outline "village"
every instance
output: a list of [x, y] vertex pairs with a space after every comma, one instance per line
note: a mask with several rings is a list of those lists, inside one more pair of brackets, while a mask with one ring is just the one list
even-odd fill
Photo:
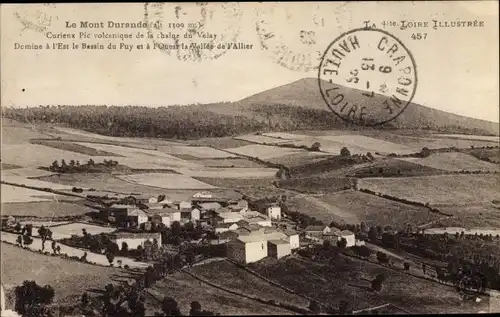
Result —
[[335, 245], [342, 244], [346, 247], [363, 244], [363, 241], [357, 241], [353, 232], [325, 226], [309, 226], [302, 230], [282, 212], [279, 200], [253, 209], [247, 200], [225, 197], [206, 191], [202, 191], [192, 195], [191, 200], [173, 201], [164, 195], [156, 197], [132, 196], [93, 192], [88, 194], [87, 198], [99, 212], [98, 222], [118, 228], [115, 232], [110, 233], [111, 240], [119, 246], [126, 244], [128, 249], [144, 248], [146, 243], [156, 241], [157, 245], [168, 244], [160, 232], [167, 230], [173, 231], [177, 228], [196, 228], [201, 233], [198, 239], [189, 239], [183, 243], [194, 245], [222, 245], [227, 258], [242, 264], [255, 262], [267, 257], [279, 259], [290, 254], [302, 247], [307, 247], [312, 244], [323, 244], [326, 239]]

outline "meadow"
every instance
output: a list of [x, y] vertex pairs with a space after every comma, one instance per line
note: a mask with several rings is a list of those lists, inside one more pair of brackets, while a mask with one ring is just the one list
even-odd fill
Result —
[[226, 149], [226, 151], [240, 155], [251, 157], [256, 157], [262, 160], [266, 160], [287, 155], [299, 153], [306, 151], [301, 149], [287, 148], [272, 146], [256, 144], [251, 145], [243, 146], [242, 147], [232, 148]]
[[16, 186], [1, 184], [1, 194], [2, 192], [1, 201], [2, 204], [9, 203], [38, 202], [43, 202], [56, 200], [65, 196], [57, 195], [53, 194]]
[[435, 134], [436, 137], [455, 138], [470, 140], [474, 140], [489, 141], [498, 143], [500, 141], [500, 137], [498, 136], [490, 136], [476, 135], [456, 134]]
[[435, 175], [444, 174], [443, 170], [438, 169], [421, 164], [416, 160], [393, 158], [385, 158], [376, 161], [365, 166], [360, 167], [354, 166], [348, 173], [350, 176], [362, 178], [369, 177], [405, 177], [418, 176]]
[[251, 135], [246, 135], [235, 137], [234, 138], [238, 140], [242, 140], [254, 143], [265, 144], [275, 144], [291, 142], [291, 140], [290, 139], [274, 137], [267, 135], [257, 135], [253, 134]]
[[193, 163], [207, 167], [219, 167], [224, 168], [228, 167], [241, 168], [256, 168], [263, 167], [263, 165], [248, 159], [240, 157], [236, 158], [216, 159], [197, 159], [193, 161]]
[[295, 154], [287, 155], [270, 159], [267, 161], [271, 163], [283, 165], [289, 167], [295, 167], [313, 163], [319, 161], [329, 158], [331, 155], [320, 152], [312, 152], [306, 151], [308, 152], [303, 152]]
[[[406, 228], [409, 223], [413, 226], [422, 225], [443, 218], [443, 215], [430, 212], [426, 207], [414, 206], [386, 199], [369, 194], [351, 190], [328, 194], [317, 198], [319, 199], [355, 215], [358, 219], [362, 219], [368, 226], [375, 226], [379, 225], [383, 227], [389, 226], [397, 230]], [[316, 215], [316, 218], [321, 219], [319, 215]]]
[[33, 252], [2, 242], [1, 245], [2, 264], [1, 268], [2, 284], [8, 289], [21, 284], [26, 280], [33, 280], [40, 285], [51, 285], [55, 291], [55, 295], [54, 302], [62, 304], [73, 304], [80, 301], [81, 295], [84, 291], [91, 292], [94, 290], [103, 290], [106, 284], [116, 282], [116, 280], [123, 279], [124, 270], [120, 269], [91, 265], [74, 261], [71, 261], [57, 257], [52, 257]]
[[179, 155], [189, 155], [189, 156], [201, 159], [214, 159], [233, 158], [237, 157], [236, 155], [210, 147], [204, 146], [198, 146], [176, 145], [171, 146], [159, 146], [157, 150], [174, 156]]
[[500, 197], [498, 190], [500, 177], [494, 174], [484, 174], [482, 175], [451, 175], [429, 176], [401, 178], [368, 178], [360, 179], [358, 183], [359, 189], [367, 189], [375, 192], [422, 203], [428, 203], [433, 206], [442, 205], [466, 205], [489, 202]]
[[[206, 280], [212, 281], [218, 285], [237, 292], [267, 300], [274, 300], [277, 302], [292, 304], [300, 307], [307, 308], [309, 301], [297, 295], [285, 291], [250, 273], [228, 261], [223, 260], [195, 266], [187, 269], [189, 272]], [[214, 276], [218, 277], [214, 281]]]
[[[85, 206], [82, 201], [68, 201], [66, 196], [60, 196], [58, 200], [52, 199], [45, 201], [5, 203], [2, 200], [2, 215], [7, 216], [11, 215], [15, 217], [19, 216], [55, 219], [59, 217], [76, 216], [83, 216], [93, 210]], [[7, 194], [4, 194], [2, 187], [2, 196]]]
[[193, 177], [210, 178], [241, 178], [245, 179], [254, 178], [274, 178], [279, 169], [262, 167], [254, 168], [212, 168], [206, 167], [201, 169], [178, 169], [176, 170], [184, 175]]
[[88, 233], [92, 235], [96, 235], [102, 233], [110, 233], [117, 230], [113, 227], [105, 227], [93, 225], [86, 223], [75, 222], [75, 223], [64, 224], [53, 226], [50, 228], [53, 233], [53, 239], [57, 240], [67, 238], [71, 238], [72, 234], [73, 235], [83, 236], [82, 229], [85, 229]]
[[57, 140], [35, 140], [30, 140], [30, 143], [35, 144], [51, 147], [57, 149], [83, 154], [91, 156], [108, 156], [106, 157], [113, 156], [118, 157], [121, 156], [107, 151], [101, 150], [97, 150], [93, 148], [72, 142], [63, 141]]
[[402, 160], [441, 170], [452, 171], [475, 171], [490, 172], [499, 171], [499, 167], [498, 164], [491, 163], [480, 160], [468, 154], [456, 152], [448, 152], [444, 153], [436, 153], [424, 158], [399, 158]]
[[178, 174], [156, 173], [146, 173], [142, 174], [122, 175], [115, 176], [122, 180], [135, 184], [160, 188], [171, 189], [209, 189], [214, 188], [214, 186], [207, 184], [185, 175]]
[[[250, 264], [250, 267], [266, 277], [300, 293], [314, 298], [321, 303], [327, 303], [336, 307], [342, 299], [348, 301], [354, 310], [372, 307], [390, 303], [413, 313], [420, 313], [425, 314], [429, 313], [478, 312], [477, 307], [471, 303], [463, 303], [458, 292], [454, 288], [431, 281], [418, 278], [364, 261], [343, 256], [339, 256], [325, 264], [315, 261], [310, 261], [292, 257], [286, 257], [277, 261], [269, 259]], [[378, 274], [384, 274], [386, 278], [381, 292], [375, 293], [370, 290], [370, 281]]]
[[[254, 300], [235, 295], [211, 286], [199, 281], [187, 274], [182, 272], [178, 272], [163, 279], [158, 282], [147, 291], [160, 301], [166, 296], [174, 298], [179, 305], [180, 310], [184, 315], [188, 315], [192, 301], [198, 301], [204, 310], [216, 312], [222, 315], [277, 315], [292, 314], [289, 310], [263, 304]], [[161, 306], [159, 302], [148, 297], [146, 304], [148, 309], [147, 314], [151, 316], [157, 311], [161, 311]]]

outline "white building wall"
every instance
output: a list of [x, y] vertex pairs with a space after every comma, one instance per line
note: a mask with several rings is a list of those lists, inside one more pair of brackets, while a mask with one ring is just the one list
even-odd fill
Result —
[[281, 207], [277, 206], [267, 207], [267, 215], [272, 219], [281, 219]]
[[262, 241], [252, 242], [245, 243], [245, 248], [246, 262], [244, 263], [250, 263], [258, 261], [268, 256], [268, 250], [267, 241], [263, 240]]
[[189, 201], [182, 201], [181, 203], [180, 201], [179, 208], [179, 209], [183, 209], [188, 208], [186, 209], [192, 208], [192, 203]]
[[138, 216], [137, 219], [137, 225], [139, 228], [142, 223], [146, 223], [148, 220], [148, 216], [146, 215], [144, 216]]
[[342, 237], [345, 238], [347, 242], [347, 243], [346, 247], [350, 247], [355, 246], [356, 242], [355, 237], [355, 235], [348, 235], [350, 236], [346, 236]]
[[200, 210], [199, 210], [195, 208], [191, 212], [191, 220], [195, 221], [200, 219], [201, 217], [201, 215]]
[[171, 223], [170, 218], [169, 216], [162, 216], [161, 219], [162, 219], [162, 223], [168, 228], [170, 228]]
[[181, 213], [179, 212], [174, 212], [170, 214], [170, 222], [179, 221], [180, 223], [181, 217]]
[[300, 242], [299, 235], [297, 234], [289, 237], [290, 247], [291, 249], [295, 249], [300, 247]]

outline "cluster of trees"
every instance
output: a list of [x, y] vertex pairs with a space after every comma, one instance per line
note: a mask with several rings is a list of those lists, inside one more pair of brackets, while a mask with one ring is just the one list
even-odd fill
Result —
[[67, 173], [90, 172], [101, 172], [105, 170], [108, 170], [119, 165], [118, 161], [104, 159], [103, 163], [95, 163], [94, 159], [89, 159], [88, 163], [81, 164], [80, 161], [70, 160], [69, 164], [63, 159], [61, 159], [61, 164], [56, 159], [48, 168], [50, 171], [60, 173]]
[[44, 106], [28, 108], [14, 108], [2, 109], [5, 117], [24, 122], [39, 122], [56, 123], [71, 127], [105, 135], [127, 137], [175, 138], [184, 139], [207, 137], [219, 137], [249, 133], [262, 130], [268, 127], [267, 123], [241, 116], [235, 116], [219, 114], [211, 111], [205, 106], [174, 106], [153, 108], [140, 106], [129, 106], [125, 107], [113, 106], [99, 106], [90, 105], [86, 106]]
[[[447, 270], [440, 268], [435, 268], [440, 280], [452, 282], [457, 282], [461, 273], [465, 271], [472, 275], [484, 278], [484, 283], [483, 287], [487, 287], [500, 290], [500, 257], [497, 255], [499, 247], [494, 244], [500, 240], [500, 236], [484, 235], [466, 236], [462, 233], [457, 233], [452, 236], [446, 234], [442, 235], [428, 235], [405, 232], [392, 233], [388, 232], [383, 232], [381, 239], [372, 240], [372, 242], [378, 243], [387, 248], [401, 249], [407, 252], [415, 254], [427, 258], [447, 263]], [[485, 246], [493, 241], [493, 244], [489, 247]]]
[[15, 311], [22, 315], [24, 317], [37, 317], [52, 316], [52, 312], [47, 307], [47, 305], [51, 304], [55, 295], [54, 289], [50, 285], [40, 286], [34, 281], [25, 280], [22, 285], [16, 286], [14, 290], [15, 294]]
[[[14, 231], [21, 234], [17, 237], [16, 242], [20, 247], [32, 245], [33, 241], [32, 235], [33, 231], [33, 224], [27, 224], [22, 227], [20, 223], [16, 223], [14, 227]], [[42, 241], [42, 253], [45, 249], [45, 242], [52, 239], [52, 231], [48, 228], [47, 228], [42, 225], [37, 231], [39, 236]]]

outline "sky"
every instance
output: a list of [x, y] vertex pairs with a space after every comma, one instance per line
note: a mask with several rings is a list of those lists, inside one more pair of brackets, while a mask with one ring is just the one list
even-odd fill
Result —
[[[1, 106], [73, 105], [90, 104], [163, 106], [178, 104], [207, 103], [222, 101], [236, 101], [265, 90], [307, 77], [317, 77], [318, 52], [323, 52], [334, 39], [344, 32], [365, 26], [364, 21], [369, 20], [401, 40], [413, 55], [417, 66], [419, 81], [413, 101], [431, 108], [491, 121], [499, 122], [498, 1], [439, 2], [271, 3], [209, 4], [204, 8], [193, 3], [169, 4], [162, 8], [149, 7], [148, 13], [151, 21], [163, 21], [163, 32], [180, 33], [179, 29], [168, 29], [168, 22], [200, 22], [202, 9], [206, 12], [204, 31], [218, 36], [214, 43], [240, 42], [254, 46], [247, 50], [228, 50], [219, 57], [209, 53], [196, 61], [179, 59], [175, 54], [156, 49], [136, 49], [137, 44], [155, 43], [150, 39], [136, 39], [135, 34], [145, 29], [80, 29], [80, 22], [139, 22], [145, 19], [144, 4], [48, 4], [1, 5]], [[130, 40], [75, 39], [47, 39], [47, 32], [54, 34], [83, 31], [98, 33], [132, 33], [134, 38]], [[134, 44], [133, 50], [119, 50], [45, 49], [45, 44], [54, 42], [69, 44], [119, 43]], [[278, 64], [276, 52], [284, 44], [294, 57], [304, 55], [310, 59], [309, 67], [293, 67], [301, 63]], [[432, 20], [447, 21], [484, 21], [484, 27], [432, 28]], [[400, 24], [402, 20], [428, 22], [428, 27], [402, 30], [397, 26], [383, 26], [382, 21], [394, 21]], [[43, 50], [15, 49], [15, 44], [43, 44]], [[260, 44], [263, 34], [273, 34], [264, 47]], [[424, 39], [412, 39], [413, 33], [427, 34]], [[66, 28], [66, 23], [76, 23], [78, 28]], [[41, 30], [33, 25], [43, 26], [45, 21], [46, 28]], [[202, 41], [195, 37], [194, 42]]]

